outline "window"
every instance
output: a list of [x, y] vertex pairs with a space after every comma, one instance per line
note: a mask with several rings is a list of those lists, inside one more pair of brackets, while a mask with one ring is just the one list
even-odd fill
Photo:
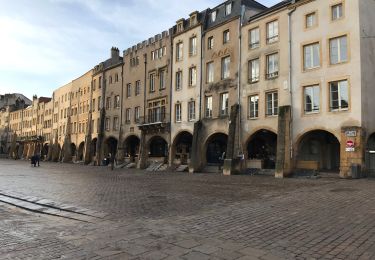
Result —
[[153, 51], [151, 51], [151, 60], [155, 60], [155, 52]]
[[192, 37], [191, 39], [190, 37], [189, 44], [189, 56], [195, 56], [197, 53], [197, 37]]
[[153, 73], [154, 74], [150, 74], [150, 92], [154, 92], [155, 90], [155, 74]]
[[98, 99], [98, 110], [100, 110], [102, 105], [101, 102], [101, 96], [99, 96]]
[[347, 110], [349, 106], [349, 104], [348, 83], [346, 79], [342, 81], [338, 81], [329, 83], [330, 87], [330, 110], [333, 111], [343, 110]]
[[182, 88], [182, 71], [178, 71], [177, 73], [176, 71], [176, 90], [181, 90]]
[[306, 28], [310, 28], [314, 27], [317, 23], [316, 17], [316, 13], [314, 11], [313, 13], [307, 14], [305, 18], [305, 26]]
[[110, 118], [106, 118], [105, 121], [105, 129], [106, 131], [110, 131]]
[[179, 43], [177, 43], [176, 48], [176, 61], [182, 61], [183, 57], [183, 43], [181, 42]]
[[195, 120], [195, 101], [192, 101], [188, 102], [188, 120], [191, 121]]
[[191, 16], [190, 22], [190, 26], [194, 26], [197, 22], [197, 18], [196, 15], [192, 15], [194, 16]]
[[182, 32], [183, 30], [183, 23], [179, 23], [177, 26], [177, 30], [178, 32]]
[[249, 83], [253, 83], [259, 81], [260, 71], [260, 66], [259, 59], [253, 59], [255, 60], [250, 60], [248, 64], [249, 68], [248, 75], [249, 75], [248, 79]]
[[269, 55], [266, 57], [267, 63], [267, 73], [266, 77], [267, 79], [271, 79], [277, 77], [278, 75], [278, 53], [276, 53], [274, 54]]
[[166, 103], [165, 99], [161, 99], [163, 100], [159, 100], [151, 102], [148, 105], [148, 118], [147, 122], [150, 123], [157, 123], [164, 122], [164, 121], [166, 118]]
[[271, 92], [266, 94], [266, 98], [267, 114], [265, 115], [269, 116], [273, 116], [278, 114], [278, 93], [276, 92]]
[[347, 36], [340, 36], [342, 37], [334, 38], [329, 40], [330, 46], [330, 64], [336, 64], [340, 63], [345, 62], [348, 60], [347, 45]]
[[[95, 103], [96, 101], [94, 98], [92, 101], [92, 111], [95, 112], [95, 110], [96, 108], [95, 109], [96, 105]], [[74, 114], [74, 109], [73, 112]]]
[[112, 76], [109, 76], [109, 84], [112, 84]]
[[220, 114], [221, 116], [225, 116], [228, 115], [229, 110], [228, 112], [229, 102], [228, 93], [224, 93], [220, 94]]
[[107, 97], [106, 102], [106, 109], [110, 109], [111, 107], [111, 97]]
[[92, 87], [93, 91], [96, 89], [96, 79], [94, 79], [93, 84], [93, 89]]
[[116, 131], [119, 129], [119, 118], [118, 117], [114, 117], [113, 122], [113, 130]]
[[249, 97], [249, 119], [258, 118], [259, 114], [259, 95], [254, 95]]
[[99, 89], [101, 89], [102, 85], [102, 78], [100, 75], [99, 80]]
[[159, 73], [159, 78], [160, 90], [166, 89], [165, 88], [165, 71], [163, 70], [162, 69]]
[[312, 69], [315, 68], [320, 67], [320, 47], [319, 43], [315, 43], [307, 45], [306, 44], [303, 48], [304, 56], [304, 70]]
[[140, 108], [138, 105], [136, 108], [135, 106], [134, 115], [134, 119], [136, 123], [139, 123], [140, 121]]
[[332, 16], [332, 20], [334, 21], [342, 18], [343, 16], [343, 4], [341, 3], [336, 5], [335, 5], [331, 7]]
[[115, 108], [120, 108], [120, 97], [121, 96], [117, 95], [115, 97], [114, 104], [115, 102], [114, 107]]
[[278, 21], [274, 21], [267, 24], [267, 43], [271, 44], [269, 43], [277, 42], [279, 39], [278, 25]]
[[176, 104], [175, 107], [175, 121], [177, 122], [181, 122], [181, 117], [182, 117], [181, 115], [182, 113], [181, 108], [181, 104]]
[[231, 31], [227, 30], [223, 32], [223, 44], [225, 44], [229, 42], [230, 38], [230, 32]]
[[225, 15], [227, 16], [231, 14], [232, 10], [232, 4], [230, 3], [228, 4], [226, 4], [225, 11]]
[[206, 110], [205, 114], [206, 118], [212, 118], [212, 110], [213, 106], [212, 108], [213, 103], [212, 102], [212, 96], [208, 96], [207, 98], [206, 96]]
[[[115, 82], [118, 82], [119, 80], [118, 73], [116, 73], [115, 76]], [[137, 58], [138, 58], [138, 57], [137, 56]]]
[[320, 90], [318, 85], [314, 85], [316, 86], [308, 86], [304, 88], [304, 107], [305, 113], [314, 113], [319, 112], [320, 108]]
[[140, 94], [140, 84], [141, 82], [140, 81], [136, 81], [135, 86], [135, 96], [141, 95]]
[[126, 96], [127, 98], [131, 97], [131, 83], [128, 83], [127, 85]]
[[190, 68], [189, 69], [189, 86], [196, 86], [197, 76], [197, 71], [196, 67], [192, 67]]
[[260, 45], [260, 34], [259, 27], [252, 29], [249, 32], [249, 48], [254, 49], [254, 48], [258, 48]]
[[131, 110], [129, 107], [127, 110], [126, 108], [126, 113], [125, 118], [126, 122], [125, 120], [126, 124], [130, 124], [131, 122]]
[[214, 37], [212, 36], [208, 38], [207, 44], [207, 48], [209, 49], [213, 49], [214, 43]]
[[226, 57], [222, 58], [221, 66], [222, 64], [221, 70], [222, 76], [221, 74], [222, 79], [226, 79], [230, 77], [230, 56]]
[[215, 22], [216, 20], [217, 12], [215, 11], [211, 13], [211, 22]]
[[207, 83], [213, 83], [214, 81], [214, 64], [213, 62], [209, 62], [208, 64], [207, 62]]

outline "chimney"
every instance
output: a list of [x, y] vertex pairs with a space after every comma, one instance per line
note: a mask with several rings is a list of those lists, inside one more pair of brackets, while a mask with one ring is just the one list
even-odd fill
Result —
[[111, 50], [111, 59], [117, 58], [118, 60], [119, 56], [119, 49], [115, 47], [112, 47]]

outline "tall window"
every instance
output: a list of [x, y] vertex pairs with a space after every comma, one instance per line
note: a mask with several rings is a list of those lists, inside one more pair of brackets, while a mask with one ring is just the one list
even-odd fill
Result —
[[183, 57], [183, 44], [184, 43], [181, 42], [177, 43], [176, 48], [176, 61], [182, 61]]
[[336, 5], [335, 5], [331, 7], [332, 17], [333, 22], [335, 20], [341, 19], [343, 16], [343, 4], [341, 3]]
[[[95, 102], [97, 101], [94, 99], [92, 101], [92, 111], [95, 112], [96, 106]], [[74, 113], [74, 110], [73, 111]]]
[[154, 92], [155, 90], [155, 74], [153, 73], [149, 75], [150, 79], [150, 92]]
[[226, 4], [225, 9], [225, 15], [227, 16], [231, 14], [232, 10], [232, 3], [228, 3], [230, 4]]
[[162, 69], [159, 73], [160, 89], [161, 90], [165, 89], [165, 71], [163, 70]]
[[136, 123], [139, 123], [140, 119], [140, 108], [138, 105], [136, 108], [135, 106], [134, 115], [134, 119]]
[[110, 109], [111, 107], [111, 97], [107, 97], [106, 102], [106, 109]]
[[101, 96], [99, 96], [98, 99], [98, 110], [100, 110], [102, 106], [101, 101]]
[[190, 68], [189, 69], [189, 86], [196, 86], [197, 76], [197, 71], [196, 67], [192, 67]]
[[260, 31], [258, 26], [257, 28], [251, 29], [249, 32], [249, 47], [252, 49], [259, 47], [260, 43]]
[[195, 120], [195, 101], [192, 101], [188, 102], [188, 120], [191, 121]]
[[212, 36], [208, 38], [207, 43], [207, 48], [209, 49], [213, 49], [214, 43], [214, 37]]
[[230, 77], [230, 56], [222, 58], [222, 60], [221, 65], [222, 65], [221, 69], [222, 75], [221, 74], [222, 79], [226, 79]]
[[113, 130], [116, 131], [119, 129], [119, 118], [118, 117], [114, 117], [113, 122]]
[[258, 118], [259, 114], [258, 112], [259, 110], [259, 95], [254, 95], [249, 97], [249, 118], [253, 119], [254, 118]]
[[112, 76], [109, 76], [109, 84], [112, 84], [113, 80], [112, 81]]
[[129, 84], [131, 83], [127, 84], [126, 96], [127, 98], [131, 97], [131, 84]]
[[101, 89], [102, 85], [102, 78], [100, 75], [99, 80], [99, 89]]
[[248, 64], [249, 68], [248, 68], [249, 70], [248, 75], [249, 75], [248, 79], [249, 83], [253, 83], [259, 81], [260, 71], [259, 57], [258, 59], [250, 60]]
[[349, 106], [349, 102], [348, 83], [347, 80], [331, 82], [329, 82], [330, 88], [330, 110], [333, 111], [343, 110], [347, 110]]
[[267, 114], [265, 115], [269, 116], [273, 116], [278, 114], [278, 93], [276, 92], [269, 92], [271, 93], [266, 93], [266, 98]]
[[277, 77], [278, 75], [278, 71], [279, 69], [278, 64], [279, 66], [278, 57], [278, 53], [274, 53], [274, 54], [269, 55], [266, 57], [267, 65], [267, 76], [266, 74], [267, 79], [271, 79]]
[[221, 116], [225, 116], [228, 115], [229, 111], [229, 98], [228, 93], [223, 93], [221, 94], [220, 95], [220, 114]]
[[230, 32], [231, 31], [227, 30], [223, 32], [223, 44], [225, 44], [229, 42], [230, 38]]
[[213, 83], [214, 81], [214, 64], [213, 62], [209, 62], [208, 64], [207, 62], [207, 83]]
[[118, 82], [119, 81], [119, 77], [117, 72], [115, 75], [115, 82]]
[[177, 71], [176, 74], [176, 90], [181, 90], [182, 88], [182, 71]]
[[[106, 131], [110, 131], [110, 118], [106, 118], [105, 121], [105, 129]], [[80, 130], [81, 132], [81, 129]]]
[[314, 86], [308, 86], [304, 88], [304, 107], [305, 113], [314, 113], [319, 112], [320, 108], [320, 90], [318, 85]]
[[126, 110], [126, 115], [125, 116], [126, 124], [130, 124], [131, 120], [131, 109], [129, 108], [127, 109]]
[[314, 27], [317, 24], [316, 13], [314, 12], [307, 14], [305, 18], [305, 26], [306, 28], [310, 28]]
[[208, 96], [207, 98], [206, 96], [206, 103], [205, 101], [206, 106], [205, 113], [206, 118], [212, 118], [212, 108], [213, 110], [212, 96]]
[[197, 53], [197, 37], [192, 37], [191, 39], [190, 37], [189, 44], [189, 55], [191, 56], [195, 56]]
[[306, 45], [303, 47], [304, 55], [304, 70], [316, 68], [320, 66], [320, 47], [319, 43], [314, 43], [312, 44]]
[[135, 86], [135, 96], [141, 95], [140, 94], [140, 81], [138, 81], [140, 80], [136, 81]]
[[215, 22], [216, 20], [216, 11], [213, 11], [211, 14], [211, 22]]
[[272, 22], [271, 22], [267, 24], [267, 43], [271, 43], [276, 42], [279, 40], [279, 37], [278, 22], [277, 20]]
[[340, 63], [345, 62], [348, 60], [347, 36], [342, 36], [336, 38], [330, 39], [330, 63], [332, 64], [336, 64]]
[[120, 108], [120, 96], [118, 95], [115, 96], [114, 104], [114, 108]]
[[175, 104], [175, 122], [180, 122], [182, 121], [182, 117], [181, 104], [179, 103], [180, 104]]

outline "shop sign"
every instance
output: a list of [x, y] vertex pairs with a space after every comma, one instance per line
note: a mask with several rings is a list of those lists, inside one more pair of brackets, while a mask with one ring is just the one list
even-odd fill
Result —
[[346, 152], [354, 152], [355, 150], [355, 146], [354, 141], [350, 140], [349, 139], [346, 143]]
[[356, 130], [347, 130], [349, 131], [345, 131], [345, 135], [348, 137], [356, 137], [357, 135], [357, 134]]

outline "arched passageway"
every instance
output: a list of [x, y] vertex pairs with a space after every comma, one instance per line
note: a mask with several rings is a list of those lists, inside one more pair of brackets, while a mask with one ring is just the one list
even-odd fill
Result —
[[183, 131], [178, 134], [175, 138], [172, 147], [172, 159], [174, 164], [186, 165], [189, 163], [190, 157], [190, 153], [192, 146], [193, 135], [187, 131]]
[[331, 133], [327, 131], [323, 130], [313, 130], [303, 135], [298, 144], [298, 148], [297, 159], [300, 163], [301, 161], [305, 162], [316, 163], [318, 170], [329, 171], [333, 171], [338, 172], [340, 168], [340, 144], [337, 138]]
[[47, 143], [46, 142], [43, 146], [41, 155], [43, 159], [47, 157], [49, 149], [49, 144]]
[[206, 148], [206, 161], [208, 165], [219, 165], [223, 163], [223, 159], [225, 159], [225, 155], [227, 148], [227, 144], [228, 136], [225, 134], [221, 133], [217, 133], [212, 135], [211, 135], [206, 142], [205, 146]]
[[70, 146], [70, 150], [72, 157], [76, 156], [77, 148], [76, 150], [76, 145], [73, 143], [71, 143]]
[[132, 135], [128, 137], [127, 137], [124, 142], [124, 154], [126, 158], [130, 159], [130, 162], [134, 162], [139, 155], [139, 152], [140, 140], [137, 136], [133, 135]]
[[259, 162], [260, 168], [269, 169], [274, 169], [276, 163], [277, 141], [277, 135], [273, 132], [268, 130], [262, 129], [253, 134], [249, 139], [247, 146], [247, 152], [249, 160], [258, 160]]
[[168, 155], [168, 145], [166, 141], [161, 137], [160, 136], [156, 136], [152, 138], [151, 139], [149, 142], [149, 157], [167, 157]]
[[81, 142], [78, 149], [77, 155], [77, 159], [78, 161], [82, 161], [84, 156], [84, 149], [85, 143], [83, 142]]
[[104, 157], [107, 158], [115, 158], [117, 151], [117, 147], [118, 143], [117, 139], [113, 137], [108, 137], [105, 142]]
[[90, 148], [90, 152], [92, 156], [96, 156], [97, 144], [97, 138], [95, 138], [91, 141]]

